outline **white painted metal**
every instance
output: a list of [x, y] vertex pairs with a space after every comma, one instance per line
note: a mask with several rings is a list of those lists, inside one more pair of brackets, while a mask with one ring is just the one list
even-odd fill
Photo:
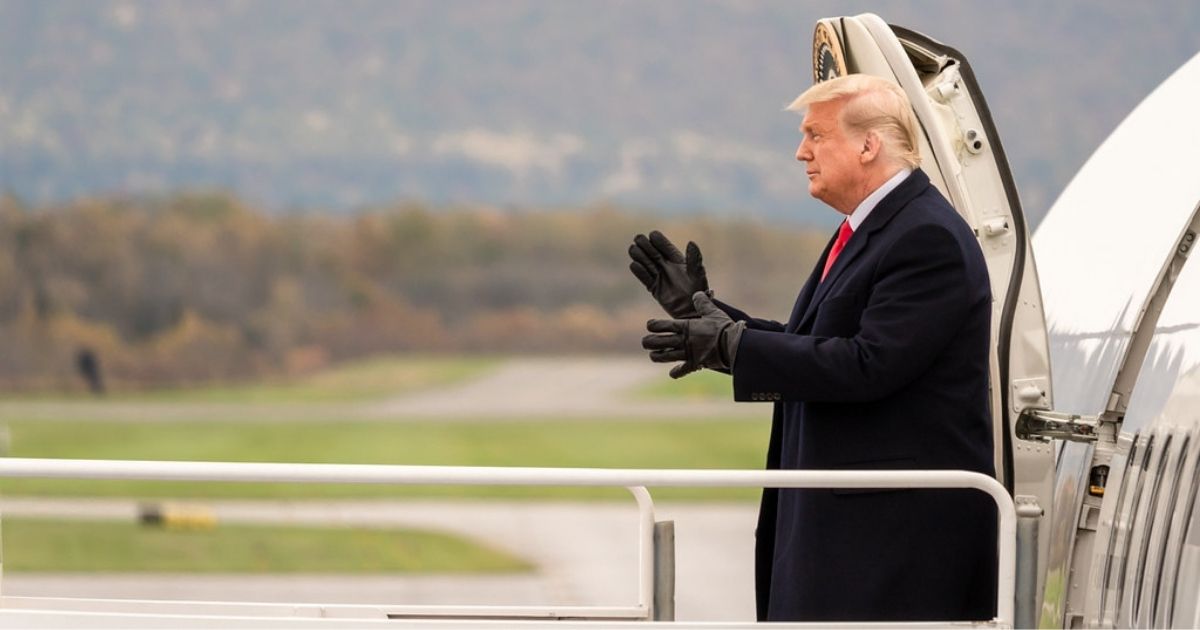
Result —
[[[1200, 424], [1196, 403], [1200, 398], [1200, 320], [1200, 271], [1177, 262], [1179, 247], [1194, 245], [1200, 182], [1195, 174], [1200, 163], [1195, 152], [1166, 149], [1200, 142], [1200, 119], [1191, 114], [1200, 91], [1200, 58], [1198, 54], [1146, 97], [1096, 151], [1060, 196], [1034, 236], [1050, 331], [1057, 411], [1093, 415], [1109, 410], [1124, 415], [1121, 439], [1158, 426], [1180, 435]], [[1060, 459], [1056, 507], [1064, 513], [1051, 533], [1053, 547], [1047, 571], [1060, 584], [1085, 584], [1087, 588], [1046, 588], [1043, 626], [1065, 626], [1075, 614], [1085, 623], [1117, 623], [1130, 619], [1110, 573], [1125, 557], [1118, 554], [1127, 536], [1128, 517], [1117, 503], [1120, 491], [1105, 493], [1094, 547], [1085, 528], [1076, 532], [1083, 494], [1079, 490], [1092, 465], [1109, 463], [1107, 450], [1079, 444], [1065, 444]], [[1145, 482], [1140, 475], [1125, 480], [1118, 471], [1127, 461], [1128, 448], [1118, 445], [1112, 459], [1110, 483]], [[1139, 347], [1136, 331], [1145, 336], [1155, 308], [1161, 308], [1149, 347]], [[1153, 299], [1165, 280], [1175, 283], [1164, 303]], [[1191, 580], [1181, 572], [1172, 583]]]
[[[38, 628], [98, 628], [128, 630], [136, 629], [233, 628], [246, 629], [335, 628], [433, 628], [439, 630], [501, 630], [530, 627], [530, 622], [523, 620], [392, 620], [380, 619], [336, 620], [331, 624], [329, 620], [238, 617], [204, 617], [154, 614], [148, 615], [23, 611], [0, 612], [0, 627], [27, 630]], [[773, 628], [792, 629], [826, 628], [839, 630], [843, 628], [905, 630], [954, 628], [981, 628], [1000, 627], [993, 623], [918, 622], [914, 623], [822, 623], [818, 624], [792, 623], [771, 624]], [[646, 630], [663, 628], [662, 622], [598, 621], [555, 621], [552, 626], [557, 630]], [[671, 622], [670, 627], [680, 630], [731, 630], [748, 628], [748, 624], [733, 622]]]
[[361, 619], [424, 620], [440, 618], [493, 619], [503, 618], [530, 621], [577, 619], [609, 619], [624, 622], [645, 619], [644, 612], [632, 607], [578, 606], [436, 606], [408, 605], [404, 606], [337, 604], [300, 604], [269, 602], [243, 602], [106, 599], [54, 597], [0, 597], [0, 612], [7, 610], [43, 611], [112, 614], [116, 615], [145, 614], [169, 616], [197, 615], [206, 617], [353, 620]]
[[[963, 471], [794, 471], [578, 469], [257, 463], [78, 460], [0, 458], [0, 478], [50, 478], [241, 482], [436, 485], [485, 485], [630, 487], [640, 506], [639, 553], [639, 568], [639, 597], [643, 598], [636, 608], [644, 619], [652, 614], [653, 558], [650, 546], [653, 540], [653, 506], [646, 486], [704, 487], [853, 488], [973, 488], [987, 493], [996, 502], [999, 516], [998, 539], [999, 574], [995, 626], [1011, 627], [1014, 617], [1016, 510], [1004, 487], [986, 474]], [[485, 616], [497, 607], [456, 607], [438, 607], [438, 614]], [[523, 609], [526, 618], [562, 617], [537, 609]], [[586, 608], [577, 608], [569, 616], [592, 616]], [[405, 614], [399, 606], [391, 614]]]
[[638, 582], [638, 608], [644, 618], [653, 618], [655, 570], [654, 537], [655, 522], [654, 505], [650, 494], [644, 486], [631, 486], [627, 488], [633, 495], [638, 505], [639, 511]]
[[[1192, 216], [1182, 229], [1183, 235], [1176, 242], [1174, 256], [1171, 251], [1163, 254], [1168, 263], [1164, 266], [1162, 283], [1171, 282], [1170, 293], [1162, 304], [1144, 359], [1137, 373], [1138, 382], [1129, 400], [1122, 429], [1133, 434], [1149, 426], [1161, 426], [1182, 431], [1200, 427], [1200, 417], [1196, 403], [1200, 396], [1200, 265], [1194, 260], [1185, 264], [1185, 257], [1193, 256], [1200, 245], [1200, 196], [1192, 202]], [[1200, 56], [1195, 64], [1200, 70]]]
[[[1036, 231], [1034, 240], [1050, 332], [1056, 392], [1055, 407], [1058, 411], [1094, 415], [1105, 409], [1125, 350], [1157, 277], [1200, 198], [1200, 156], [1194, 151], [1168, 149], [1200, 144], [1200, 118], [1193, 114], [1200, 91], [1200, 55], [1195, 56], [1149, 95], [1097, 149], [1062, 193]], [[1182, 343], [1185, 335], [1162, 341], [1186, 368], [1197, 364], [1198, 347]], [[1153, 391], [1163, 390], [1171, 383], [1154, 384]], [[1139, 382], [1138, 389], [1151, 384]]]

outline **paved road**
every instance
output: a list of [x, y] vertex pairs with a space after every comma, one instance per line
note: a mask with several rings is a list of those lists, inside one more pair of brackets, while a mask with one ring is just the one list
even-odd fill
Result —
[[647, 417], [763, 416], [767, 412], [755, 405], [739, 405], [730, 399], [725, 401], [639, 400], [630, 394], [640, 386], [662, 380], [668, 368], [650, 363], [643, 357], [548, 357], [512, 359], [482, 378], [444, 388], [396, 397], [372, 406], [368, 413], [383, 417], [514, 418]]
[[374, 401], [323, 403], [252, 403], [77, 400], [61, 401], [14, 400], [0, 401], [0, 422], [12, 418], [31, 420], [124, 420], [154, 422], [202, 420], [248, 420], [289, 422], [306, 421], [361, 420], [393, 421], [435, 419], [442, 421], [505, 420], [566, 420], [586, 418], [676, 418], [725, 417], [766, 418], [770, 411], [761, 405], [739, 404], [729, 400], [658, 400], [638, 398], [635, 394], [638, 386], [664, 380], [668, 367], [651, 363], [641, 356], [607, 356], [603, 357], [520, 357], [507, 360], [494, 369], [476, 379]]
[[[636, 603], [637, 508], [623, 503], [459, 501], [223, 501], [204, 504], [224, 523], [278, 522], [378, 527], [398, 526], [421, 527], [453, 532], [507, 550], [533, 562], [538, 568], [533, 574], [490, 576], [246, 576], [112, 575], [96, 576], [23, 574], [6, 571], [3, 577], [4, 595], [381, 604], [507, 604], [630, 605]], [[677, 618], [683, 620], [749, 620], [753, 618], [752, 550], [755, 508], [752, 504], [687, 503], [657, 505], [657, 519], [676, 521], [677, 575]], [[65, 500], [5, 498], [1, 506], [5, 515], [136, 519], [137, 504], [124, 500]]]

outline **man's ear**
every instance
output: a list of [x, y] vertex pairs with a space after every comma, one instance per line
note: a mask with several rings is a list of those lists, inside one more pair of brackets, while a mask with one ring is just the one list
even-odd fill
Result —
[[860, 163], [865, 164], [871, 163], [879, 154], [882, 142], [877, 133], [873, 131], [868, 131], [863, 135], [862, 146], [860, 152]]

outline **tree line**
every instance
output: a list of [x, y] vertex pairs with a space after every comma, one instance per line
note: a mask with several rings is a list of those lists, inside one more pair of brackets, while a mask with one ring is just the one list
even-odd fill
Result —
[[60, 390], [82, 388], [79, 372], [89, 360], [97, 364], [110, 388], [133, 389], [299, 375], [339, 361], [385, 353], [636, 352], [646, 319], [660, 312], [629, 271], [626, 250], [633, 234], [660, 228], [682, 245], [690, 238], [701, 244], [716, 295], [767, 317], [785, 319], [796, 291], [828, 237], [824, 232], [744, 220], [656, 215], [608, 206], [523, 210], [488, 207], [429, 207], [415, 202], [343, 215], [266, 212], [228, 194], [189, 192], [150, 198], [96, 197], [59, 205], [31, 207], [8, 195], [0, 203], [0, 389]]

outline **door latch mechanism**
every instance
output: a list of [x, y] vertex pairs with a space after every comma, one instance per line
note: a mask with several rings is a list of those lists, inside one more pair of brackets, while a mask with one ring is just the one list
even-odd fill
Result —
[[1026, 409], [1020, 413], [1015, 425], [1015, 432], [1018, 438], [1027, 440], [1044, 441], [1055, 439], [1077, 442], [1095, 442], [1099, 439], [1102, 420], [1099, 416], [1090, 416], [1064, 413], [1043, 409]]

